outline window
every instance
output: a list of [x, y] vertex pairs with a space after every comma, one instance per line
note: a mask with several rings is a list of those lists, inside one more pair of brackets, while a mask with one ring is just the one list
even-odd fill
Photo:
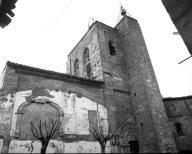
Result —
[[110, 55], [114, 56], [115, 54], [116, 56], [116, 50], [114, 45], [112, 41], [111, 40], [108, 42], [109, 52], [110, 50]]
[[92, 78], [92, 72], [90, 60], [89, 49], [86, 47], [83, 52], [83, 68], [86, 74], [86, 75], [88, 78]]
[[92, 77], [91, 66], [89, 62], [86, 67], [87, 77], [90, 78]]
[[175, 124], [175, 125], [178, 136], [184, 136], [183, 131], [181, 125], [182, 124], [178, 122], [176, 123]]
[[74, 63], [74, 75], [78, 76], [79, 74], [79, 60], [77, 58]]
[[86, 47], [84, 50], [83, 55], [83, 64], [85, 64], [89, 62], [90, 62], [89, 51], [90, 50]]

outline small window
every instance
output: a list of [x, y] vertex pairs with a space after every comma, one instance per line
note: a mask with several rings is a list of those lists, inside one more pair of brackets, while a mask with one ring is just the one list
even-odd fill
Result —
[[179, 123], [175, 123], [175, 125], [178, 136], [184, 136], [183, 129], [182, 131], [181, 123], [177, 122]]
[[79, 60], [77, 58], [74, 63], [74, 75], [78, 76], [79, 74]]
[[116, 55], [116, 50], [114, 45], [112, 41], [109, 41], [108, 43], [110, 54], [111, 55], [113, 56]]

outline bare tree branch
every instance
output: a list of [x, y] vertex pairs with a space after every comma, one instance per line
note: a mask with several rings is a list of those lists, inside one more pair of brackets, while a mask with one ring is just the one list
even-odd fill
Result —
[[51, 134], [50, 135], [51, 139], [56, 131], [57, 131], [61, 124], [62, 123], [58, 121], [60, 120], [57, 121], [56, 119], [54, 126], [54, 128]]
[[55, 123], [53, 119], [52, 121], [52, 126], [49, 136], [50, 138], [52, 136], [52, 132], [55, 132], [53, 131], [54, 129], [55, 124], [57, 121], [56, 119]]
[[45, 125], [46, 135], [47, 137], [49, 133], [48, 133], [46, 121], [45, 119]]
[[101, 132], [100, 133], [103, 138], [103, 139], [105, 142], [105, 138], [104, 133], [101, 125], [100, 128]]
[[[34, 124], [31, 120], [31, 129], [33, 136], [37, 138], [37, 139], [41, 139], [39, 137], [38, 131], [34, 125]], [[35, 129], [36, 134], [35, 134], [33, 129]]]
[[42, 130], [41, 119], [39, 125], [38, 123], [39, 130], [41, 137], [45, 138], [44, 137]]
[[45, 119], [45, 129], [46, 133], [44, 136], [43, 131], [43, 124], [40, 119], [38, 126], [37, 124], [37, 129], [35, 126], [33, 122], [31, 120], [31, 130], [34, 137], [41, 141], [42, 145], [41, 149], [41, 153], [44, 154], [48, 145], [49, 141], [53, 136], [56, 131], [58, 130], [61, 125], [61, 122], [58, 120], [54, 121], [53, 119], [51, 122], [51, 126], [52, 124], [50, 131], [48, 131], [48, 125]]
[[[93, 134], [96, 139], [97, 140], [98, 140], [98, 136], [97, 133], [96, 133], [90, 129], [89, 129], [92, 134]], [[94, 128], [93, 127], [93, 129], [94, 129]]]

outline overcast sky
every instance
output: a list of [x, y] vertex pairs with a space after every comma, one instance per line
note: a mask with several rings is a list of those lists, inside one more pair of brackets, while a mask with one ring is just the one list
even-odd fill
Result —
[[116, 25], [119, 17], [120, 3], [121, 3], [130, 15], [138, 20], [140, 24], [147, 46], [156, 75], [163, 97], [170, 97], [192, 95], [192, 58], [181, 64], [177, 63], [190, 56], [180, 36], [171, 34], [176, 30], [160, 0], [19, 0], [16, 4], [15, 15], [11, 24], [3, 29], [0, 29], [0, 71], [2, 71], [7, 61], [9, 61], [40, 68], [65, 73], [66, 67], [67, 55], [86, 32], [88, 30], [89, 20], [91, 17], [112, 27]]

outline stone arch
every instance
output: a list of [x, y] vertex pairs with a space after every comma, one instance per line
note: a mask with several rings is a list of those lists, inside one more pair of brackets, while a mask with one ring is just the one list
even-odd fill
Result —
[[27, 102], [22, 103], [19, 107], [16, 113], [14, 114], [20, 114], [24, 113], [22, 112], [25, 107], [35, 102], [37, 103], [41, 103], [39, 102], [42, 100], [42, 102], [44, 102], [45, 104], [45, 102], [56, 108], [59, 112], [60, 114], [60, 116], [64, 116], [64, 114], [61, 107], [57, 104], [51, 101], [50, 100], [40, 99], [39, 101], [38, 99], [38, 102], [34, 100]]
[[[15, 133], [14, 137], [18, 138], [22, 138], [24, 136], [20, 133], [24, 132], [22, 130], [22, 126], [26, 124], [28, 122], [26, 122], [23, 124], [24, 121], [23, 120], [24, 118], [25, 120], [27, 113], [29, 118], [30, 116], [28, 115], [32, 115], [30, 120], [38, 117], [38, 113], [39, 114], [39, 118], [41, 118], [43, 114], [44, 115], [48, 115], [43, 117], [45, 117], [45, 119], [49, 119], [51, 115], [53, 115], [52, 119], [56, 119], [61, 121], [62, 123], [63, 121], [64, 113], [59, 105], [49, 100], [43, 99], [37, 99], [39, 100], [34, 100], [27, 102], [22, 103], [19, 107], [16, 113], [14, 114], [17, 114], [16, 126]], [[37, 111], [40, 107], [42, 108], [47, 108], [47, 111], [44, 109], [44, 112], [33, 111], [33, 110], [30, 111], [30, 107], [35, 108], [36, 108]], [[63, 135], [63, 130], [62, 126], [63, 126], [62, 124], [59, 131], [59, 135]], [[34, 114], [29, 114], [30, 112], [33, 113]], [[28, 125], [29, 127], [29, 124]]]

